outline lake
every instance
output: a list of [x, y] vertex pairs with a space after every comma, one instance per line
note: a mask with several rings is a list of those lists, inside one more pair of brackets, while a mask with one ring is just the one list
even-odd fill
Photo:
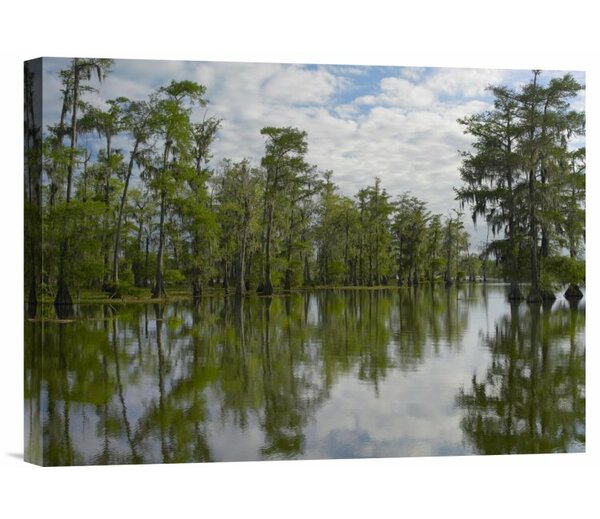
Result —
[[249, 296], [240, 303], [223, 295], [204, 296], [199, 302], [186, 301], [152, 304], [79, 305], [73, 322], [27, 321], [25, 325], [25, 415], [26, 455], [41, 451], [37, 438], [43, 437], [43, 460], [45, 465], [62, 465], [425, 456], [585, 451], [585, 299], [571, 304], [561, 297], [551, 305], [508, 304], [506, 297], [507, 285], [478, 283], [449, 288], [325, 289], [268, 297]]

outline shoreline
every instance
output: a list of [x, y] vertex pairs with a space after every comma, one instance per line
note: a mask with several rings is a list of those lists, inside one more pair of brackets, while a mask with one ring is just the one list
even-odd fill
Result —
[[[288, 290], [276, 290], [270, 295], [261, 294], [252, 289], [243, 294], [243, 298], [256, 297], [261, 298], [286, 296], [315, 290], [322, 291], [329, 290], [364, 291], [415, 290], [423, 287], [448, 289], [476, 285], [510, 285], [502, 280], [489, 280], [485, 281], [466, 281], [456, 282], [447, 288], [443, 282], [422, 282], [415, 286], [382, 285], [372, 286], [337, 285], [333, 286], [327, 285], [319, 285], [299, 287]], [[85, 292], [83, 296], [74, 300], [72, 305], [93, 305], [97, 304], [108, 305], [153, 304], [170, 303], [180, 301], [193, 301], [194, 297], [190, 289], [175, 288], [162, 298], [155, 298], [148, 296], [125, 295], [118, 298], [112, 298], [100, 291]], [[200, 298], [217, 296], [236, 297], [235, 289], [211, 288], [205, 288]], [[54, 306], [53, 298], [41, 297], [37, 304], [44, 306]], [[559, 298], [564, 298], [564, 287], [554, 293]], [[527, 286], [528, 282], [523, 282], [522, 285]], [[23, 305], [29, 305], [26, 300]]]

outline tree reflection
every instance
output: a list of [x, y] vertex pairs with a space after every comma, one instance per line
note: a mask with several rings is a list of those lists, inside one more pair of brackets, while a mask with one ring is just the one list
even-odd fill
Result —
[[[461, 289], [456, 287], [449, 287], [445, 289], [436, 289], [432, 287], [421, 290], [411, 288], [398, 290], [398, 314], [399, 324], [396, 338], [398, 345], [398, 357], [401, 369], [413, 371], [421, 364], [429, 353], [434, 355], [438, 354], [442, 345], [450, 347], [460, 344], [468, 323], [468, 304], [472, 299], [465, 297]], [[431, 352], [426, 351], [429, 346]]]
[[178, 306], [171, 306], [172, 313], [168, 314], [162, 305], [154, 304], [155, 322], [155, 333], [151, 334], [155, 348], [155, 362], [152, 373], [156, 386], [153, 397], [138, 423], [136, 441], [145, 444], [145, 452], [152, 452], [153, 446], [158, 448], [161, 456], [157, 459], [153, 456], [147, 461], [167, 463], [212, 461], [203, 424], [206, 416], [205, 404], [202, 393], [207, 381], [195, 350], [195, 343], [186, 341], [186, 347], [182, 349], [173, 346], [185, 329], [178, 314]]
[[43, 366], [43, 349], [38, 346], [43, 344], [42, 324], [35, 321], [30, 321], [25, 324], [24, 375], [24, 383], [25, 415], [24, 428], [25, 432], [24, 459], [29, 462], [38, 464], [43, 463], [43, 416], [44, 412], [42, 408]]
[[[106, 342], [101, 339], [105, 336], [103, 329], [97, 326], [89, 326], [83, 320], [75, 323], [57, 323], [52, 326], [44, 326], [43, 337], [43, 360], [41, 369], [47, 396], [47, 406], [44, 410], [43, 440], [44, 444], [44, 463], [50, 465], [70, 465], [82, 463], [86, 453], [79, 452], [72, 442], [73, 428], [72, 419], [84, 420], [84, 406], [95, 408], [101, 416], [106, 417], [106, 407], [109, 397], [107, 390], [113, 383], [107, 376], [103, 361], [107, 353]], [[78, 337], [77, 344], [72, 343], [73, 334]]]
[[[302, 457], [307, 449], [307, 429], [339, 383], [356, 379], [372, 390], [373, 398], [379, 398], [382, 386], [392, 371], [414, 372], [447, 350], [460, 351], [472, 308], [485, 298], [477, 288], [457, 286], [449, 289], [425, 287], [384, 290], [326, 290], [267, 297], [251, 295], [241, 299], [206, 295], [196, 301], [157, 305], [96, 306], [76, 308], [77, 319], [72, 322], [26, 322], [26, 392], [30, 445], [26, 454], [32, 459], [41, 452], [40, 427], [43, 432], [45, 465], [211, 461], [223, 458], [224, 434], [241, 434], [240, 450], [247, 459], [285, 459]], [[584, 442], [584, 310], [579, 306], [531, 310], [516, 306], [496, 323], [496, 330], [483, 336], [493, 360], [483, 381], [474, 377], [471, 388], [461, 392], [457, 399], [465, 414], [462, 421], [463, 433], [479, 452], [536, 452], [573, 449], [572, 444]], [[36, 357], [32, 344], [44, 343], [43, 358]]]
[[[477, 452], [487, 454], [564, 452], [585, 446], [585, 350], [582, 333], [585, 325], [584, 311], [560, 305], [555, 309], [538, 305], [522, 306], [512, 302], [509, 314], [501, 318], [496, 324], [495, 331], [484, 336], [484, 342], [492, 354], [492, 361], [483, 380], [474, 376], [470, 388], [460, 390], [456, 402], [466, 412], [460, 423], [466, 440], [472, 444]], [[555, 338], [570, 337], [563, 343]]]

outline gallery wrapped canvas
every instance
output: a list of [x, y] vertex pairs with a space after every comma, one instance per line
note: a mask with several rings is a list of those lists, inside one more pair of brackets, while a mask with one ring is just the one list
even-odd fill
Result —
[[585, 75], [581, 72], [57, 58], [41, 58], [24, 63], [25, 316], [25, 460], [43, 466], [576, 452], [585, 451]]

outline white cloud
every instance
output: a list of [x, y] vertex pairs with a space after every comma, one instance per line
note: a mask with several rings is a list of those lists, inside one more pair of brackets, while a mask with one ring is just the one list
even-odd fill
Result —
[[265, 83], [263, 92], [267, 99], [279, 102], [295, 104], [325, 104], [335, 92], [345, 84], [345, 80], [323, 69], [307, 70], [295, 65], [285, 67], [280, 70]]
[[391, 104], [396, 104], [408, 108], [421, 108], [429, 106], [435, 101], [435, 94], [431, 89], [413, 83], [405, 79], [392, 77], [383, 79], [381, 82], [382, 95], [385, 101], [387, 101]]
[[416, 81], [420, 80], [425, 73], [426, 69], [421, 67], [403, 67], [400, 72], [400, 76], [411, 81]]
[[443, 69], [435, 69], [435, 72], [425, 80], [425, 86], [439, 94], [447, 94], [451, 96], [459, 96], [468, 97], [483, 96], [488, 85], [501, 83], [505, 77], [506, 71], [491, 69], [461, 69], [445, 68]]
[[397, 77], [386, 77], [380, 81], [381, 94], [373, 95], [367, 95], [359, 97], [355, 100], [355, 104], [373, 106], [377, 105], [384, 106], [394, 106], [406, 109], [424, 108], [434, 103], [436, 99], [433, 91], [428, 88], [415, 84], [405, 79]]

